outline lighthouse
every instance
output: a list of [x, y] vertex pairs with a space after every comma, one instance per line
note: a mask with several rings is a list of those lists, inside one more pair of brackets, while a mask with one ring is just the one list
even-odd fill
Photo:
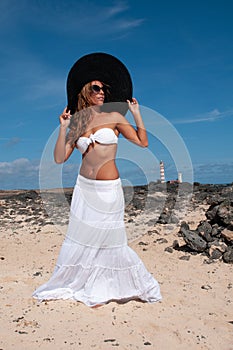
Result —
[[165, 183], [165, 177], [164, 168], [164, 164], [162, 160], [160, 162], [160, 179], [161, 183]]
[[182, 183], [182, 173], [180, 172], [178, 172], [178, 182], [181, 183]]

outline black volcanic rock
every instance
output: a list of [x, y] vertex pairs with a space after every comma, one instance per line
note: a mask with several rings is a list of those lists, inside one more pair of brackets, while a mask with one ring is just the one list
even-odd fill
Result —
[[207, 221], [201, 221], [197, 228], [198, 233], [208, 242], [210, 242], [214, 240], [215, 239], [212, 235], [212, 227], [210, 223], [206, 220]]
[[233, 247], [231, 246], [232, 247], [228, 247], [227, 251], [223, 254], [223, 258], [224, 262], [229, 263], [233, 263]]
[[161, 213], [160, 217], [159, 217], [157, 222], [161, 224], [172, 224], [170, 223], [177, 224], [179, 221], [179, 219], [173, 214], [169, 212], [168, 213], [164, 212], [162, 213]]
[[207, 243], [196, 231], [192, 230], [187, 230], [183, 229], [181, 232], [184, 239], [184, 240], [189, 248], [191, 248], [191, 250], [198, 252], [204, 252], [207, 247]]
[[233, 226], [233, 201], [229, 200], [231, 199], [225, 199], [218, 207], [218, 211], [217, 209], [216, 217], [218, 221], [222, 226], [226, 226], [226, 227], [230, 225]]
[[207, 219], [210, 220], [212, 224], [216, 223], [218, 224], [216, 217], [219, 205], [218, 206], [218, 202], [213, 204], [212, 204], [207, 211], [206, 214]]
[[188, 231], [186, 230], [190, 230], [190, 228], [188, 224], [184, 221], [182, 221], [180, 227], [180, 229], [179, 234], [180, 232], [182, 236], [183, 232]]
[[33, 200], [37, 199], [38, 195], [38, 193], [36, 191], [32, 190], [28, 191], [26, 191], [18, 194], [14, 194], [10, 195], [7, 199], [12, 201], [13, 200], [24, 202], [24, 201]]
[[209, 257], [211, 262], [217, 259], [221, 259], [227, 263], [233, 263], [233, 196], [232, 185], [204, 185], [194, 184], [193, 202], [193, 206], [205, 203], [210, 206], [209, 207], [205, 214], [207, 219], [200, 222], [196, 229], [197, 230], [190, 230], [188, 224], [184, 222], [181, 223], [179, 234], [182, 236], [187, 245], [192, 251], [197, 252], [197, 251], [206, 253]]
[[[134, 220], [135, 217], [145, 211], [148, 215], [147, 225], [155, 228], [159, 224], [167, 225], [179, 223], [179, 212], [185, 211], [186, 209], [194, 211], [204, 204], [210, 206], [206, 212], [206, 220], [201, 220], [195, 231], [191, 230], [189, 226], [185, 221], [181, 223], [178, 235], [183, 237], [186, 245], [186, 251], [196, 253], [204, 253], [209, 256], [210, 260], [222, 259], [226, 263], [233, 263], [233, 244], [231, 232], [233, 232], [233, 184], [227, 185], [213, 185], [194, 183], [194, 185], [187, 183], [166, 183], [152, 182], [148, 185], [123, 188], [126, 206], [125, 210], [129, 220]], [[54, 190], [47, 190], [42, 193], [32, 190], [0, 191], [1, 204], [0, 209], [2, 227], [16, 227], [25, 224], [38, 227], [54, 223], [64, 225], [68, 223], [69, 212], [69, 208], [72, 198], [73, 188], [68, 189]], [[188, 198], [190, 198], [190, 208], [186, 207]], [[181, 246], [172, 249], [183, 250]]]

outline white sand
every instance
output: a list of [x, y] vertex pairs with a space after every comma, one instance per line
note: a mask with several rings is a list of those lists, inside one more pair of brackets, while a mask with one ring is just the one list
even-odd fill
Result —
[[[189, 254], [175, 250], [171, 253], [163, 251], [176, 239], [182, 244], [182, 238], [176, 236], [179, 229], [178, 225], [156, 225], [156, 227], [148, 227], [143, 217], [136, 217], [134, 223], [127, 224], [127, 229], [131, 239], [130, 244], [141, 258], [148, 269], [160, 283], [163, 298], [162, 302], [150, 304], [133, 301], [123, 304], [112, 302], [99, 308], [92, 309], [80, 303], [72, 301], [54, 301], [39, 303], [31, 297], [32, 292], [49, 278], [54, 267], [64, 236], [61, 232], [51, 225], [44, 226], [40, 232], [36, 233], [37, 229], [25, 224], [23, 228], [1, 229], [1, 251], [0, 255], [1, 273], [0, 290], [1, 294], [0, 348], [5, 350], [16, 349], [22, 350], [47, 349], [108, 349], [140, 349], [167, 350], [186, 349], [232, 350], [233, 344], [233, 266], [219, 261], [211, 264], [205, 264], [203, 255], [191, 255], [189, 261], [178, 258]], [[189, 212], [186, 219], [194, 228], [204, 216], [203, 206], [194, 212]], [[160, 238], [165, 238], [168, 242], [163, 244], [155, 241]], [[133, 240], [142, 232], [143, 236]], [[152, 231], [149, 235], [146, 231]]]

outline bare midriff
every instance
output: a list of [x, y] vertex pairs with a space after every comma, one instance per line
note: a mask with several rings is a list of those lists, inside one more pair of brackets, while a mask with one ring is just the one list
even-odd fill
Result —
[[116, 166], [115, 159], [117, 148], [117, 144], [110, 144], [106, 145], [95, 142], [89, 146], [87, 151], [83, 156], [82, 164], [80, 170], [80, 175], [90, 179], [101, 180], [113, 180], [119, 178], [119, 174], [118, 170]]

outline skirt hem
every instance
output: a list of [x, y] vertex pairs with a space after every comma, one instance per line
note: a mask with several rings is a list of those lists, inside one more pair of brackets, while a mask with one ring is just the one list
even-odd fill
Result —
[[[40, 303], [48, 301], [65, 300], [71, 300], [82, 303], [89, 307], [92, 307], [98, 305], [105, 305], [111, 302], [115, 302], [123, 304], [130, 301], [138, 301], [150, 303], [154, 303], [158, 302], [162, 300], [162, 296], [154, 297], [145, 297], [143, 293], [139, 295], [135, 294], [131, 294], [127, 296], [117, 296], [111, 297], [104, 299], [92, 301], [89, 297], [84, 295], [79, 297], [74, 295], [77, 294], [77, 293], [68, 288], [65, 292], [64, 289], [60, 295], [59, 290], [58, 290], [56, 295], [52, 295], [48, 293], [40, 296], [35, 294], [33, 294], [33, 298], [38, 300], [39, 304]], [[53, 291], [54, 294], [57, 291]]]

